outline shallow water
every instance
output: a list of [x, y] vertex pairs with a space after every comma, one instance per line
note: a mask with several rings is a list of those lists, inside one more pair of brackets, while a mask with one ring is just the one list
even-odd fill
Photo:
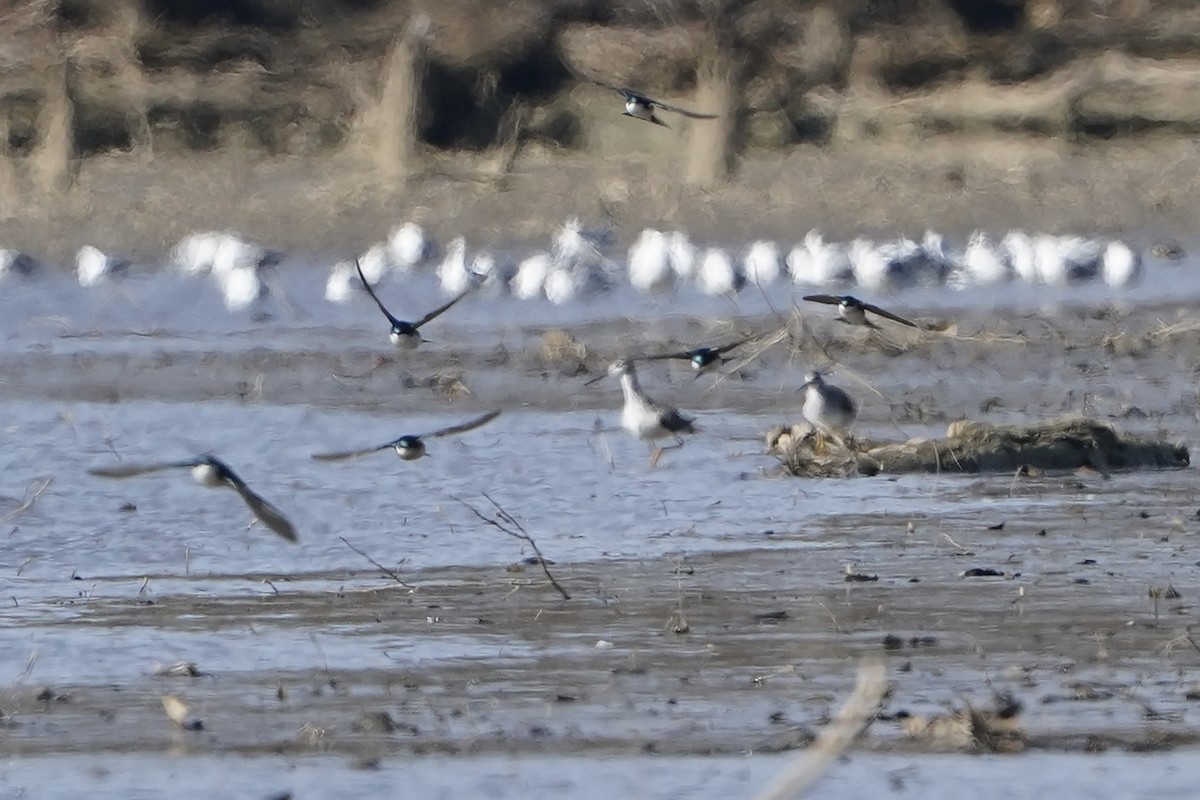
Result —
[[[44, 800], [78, 798], [78, 775], [85, 775], [94, 796], [208, 798], [213, 796], [267, 798], [292, 790], [297, 798], [316, 796], [387, 796], [403, 785], [407, 793], [424, 798], [493, 798], [554, 797], [569, 800], [617, 794], [645, 799], [750, 797], [773, 777], [787, 759], [779, 755], [693, 758], [629, 758], [520, 757], [385, 759], [372, 769], [355, 768], [344, 759], [317, 756], [302, 760], [274, 757], [243, 758], [190, 754], [185, 749], [157, 758], [148, 770], [144, 759], [127, 756], [79, 756], [12, 759], [0, 773], [0, 789], [14, 796], [31, 787]], [[1182, 753], [1163, 756], [1062, 754], [1029, 755], [1019, 761], [1004, 757], [926, 756], [917, 761], [905, 756], [858, 754], [836, 765], [811, 796], [848, 799], [916, 796], [937, 800], [963, 797], [963, 785], [970, 785], [972, 798], [1027, 798], [1047, 792], [1076, 797], [1188, 796], [1200, 774], [1196, 759]]]
[[[282, 273], [292, 303], [308, 316], [271, 306], [268, 320], [225, 311], [211, 283], [158, 274], [84, 291], [62, 276], [5, 283], [0, 293], [1, 527], [0, 614], [0, 714], [0, 790], [161, 796], [194, 772], [228, 784], [185, 784], [197, 797], [304, 787], [369, 795], [402, 779], [429, 796], [592, 796], [596, 780], [640, 796], [748, 795], [778, 767], [779, 758], [731, 755], [800, 746], [851, 688], [856, 658], [881, 652], [885, 634], [932, 636], [933, 643], [886, 651], [895, 688], [888, 709], [930, 714], [1006, 688], [1020, 696], [1036, 752], [1008, 760], [862, 752], [836, 768], [817, 796], [874, 797], [885, 788], [949, 797], [969, 774], [996, 797], [1027, 796], [1049, 785], [1068, 798], [1095, 794], [1085, 780], [1106, 773], [1108, 789], [1147, 762], [1165, 792], [1189, 773], [1190, 747], [1147, 757], [1061, 753], [1096, 739], [1118, 747], [1185, 747], [1197, 733], [1188, 696], [1200, 658], [1185, 634], [1200, 560], [1191, 547], [1200, 525], [1191, 470], [1020, 478], [1004, 475], [805, 480], [783, 477], [761, 443], [766, 428], [798, 417], [793, 391], [819, 351], [778, 346], [746, 364], [739, 378], [691, 380], [685, 366], [645, 366], [646, 388], [697, 415], [701, 431], [651, 470], [647, 448], [616, 429], [619, 388], [582, 384], [618, 354], [726, 340], [742, 325], [778, 325], [763, 298], [654, 300], [620, 292], [571, 307], [476, 297], [429, 328], [430, 346], [397, 358], [368, 299], [338, 308], [321, 300], [322, 270], [303, 263]], [[960, 323], [956, 338], [889, 330], [877, 340], [813, 312], [806, 324], [841, 367], [836, 379], [861, 399], [860, 436], [937, 436], [957, 416], [1009, 423], [1082, 411], [1135, 431], [1195, 441], [1198, 340], [1162, 329], [1192, 323], [1191, 301], [1163, 305], [1170, 291], [1200, 297], [1191, 266], [1158, 266], [1144, 286], [1119, 296], [1087, 286], [1059, 316], [1037, 313], [1054, 295], [1013, 286], [995, 294], [916, 291], [891, 300], [900, 311], [931, 309]], [[235, 493], [198, 487], [184, 471], [114, 482], [86, 475], [88, 467], [186, 457], [214, 451], [297, 523], [301, 542], [291, 547], [256, 525]], [[486, 428], [429, 442], [431, 458], [409, 463], [386, 451], [342, 464], [315, 463], [309, 456], [434, 429], [497, 406], [506, 412]], [[463, 502], [490, 516], [487, 494], [515, 516], [538, 543], [573, 599], [564, 602], [547, 585], [527, 544], [484, 525]], [[166, 721], [157, 698], [182, 693], [211, 732], [192, 737]], [[564, 326], [588, 351], [564, 367], [540, 353], [543, 331]], [[418, 732], [379, 737], [356, 730], [363, 715], [382, 708]], [[384, 289], [420, 310], [437, 300], [428, 278]], [[193, 660], [210, 678], [156, 678], [154, 665]], [[875, 723], [875, 748], [905, 743], [895, 724]], [[427, 378], [450, 370], [465, 386], [453, 399]], [[962, 578], [971, 566], [1002, 570], [1002, 578]], [[44, 477], [53, 481], [28, 509], [21, 502]], [[46, 771], [59, 752], [69, 752], [72, 770]], [[380, 771], [353, 770], [355, 760], [382, 757]], [[846, 567], [879, 580], [845, 583]], [[1089, 311], [1120, 298], [1124, 311]], [[63, 700], [37, 700], [43, 686]]]

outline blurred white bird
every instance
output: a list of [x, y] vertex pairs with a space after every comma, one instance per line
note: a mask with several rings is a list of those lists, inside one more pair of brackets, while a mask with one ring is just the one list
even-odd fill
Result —
[[78, 282], [81, 286], [90, 287], [104, 281], [126, 269], [130, 265], [128, 260], [109, 256], [94, 246], [84, 245], [76, 253], [76, 269]]
[[1001, 243], [1002, 250], [1007, 254], [1009, 263], [1018, 279], [1030, 284], [1037, 283], [1039, 279], [1035, 249], [1033, 239], [1023, 231], [1013, 230], [1006, 234]]
[[1104, 282], [1111, 287], [1118, 288], [1124, 288], [1134, 285], [1140, 281], [1143, 273], [1143, 267], [1141, 255], [1125, 242], [1118, 240], [1108, 242], [1103, 254], [1101, 272]]
[[680, 280], [685, 282], [693, 277], [696, 269], [698, 258], [698, 250], [691, 242], [687, 234], [680, 231], [675, 231], [668, 235], [668, 251], [671, 268]]
[[803, 244], [796, 246], [788, 256], [788, 265], [794, 283], [826, 288], [832, 288], [851, 284], [854, 280], [854, 270], [847, 250], [842, 244], [825, 242], [820, 231], [813, 229], [806, 234]]
[[190, 275], [199, 275], [208, 273], [211, 269], [222, 244], [231, 234], [210, 231], [189, 234], [179, 241], [171, 251], [171, 261], [184, 273]]
[[[408, 272], [418, 267], [432, 257], [432, 245], [421, 226], [410, 221], [403, 224], [392, 231], [386, 245], [388, 259], [397, 271]], [[372, 273], [367, 272], [369, 279]]]
[[361, 283], [357, 276], [353, 262], [342, 261], [335, 264], [332, 268], [326, 283], [325, 292], [325, 299], [330, 302], [340, 304], [348, 302], [354, 293], [355, 283]]
[[518, 266], [516, 273], [510, 283], [513, 294], [521, 300], [530, 300], [540, 296], [553, 262], [549, 254], [545, 253], [538, 253], [523, 260]]
[[1005, 251], [994, 244], [985, 232], [976, 230], [971, 235], [963, 255], [963, 263], [969, 282], [976, 285], [989, 285], [1007, 282], [1012, 276], [1012, 266], [1010, 257]]
[[447, 248], [445, 256], [439, 265], [436, 272], [444, 293], [455, 295], [460, 293], [472, 285], [471, 271], [467, 268], [465, 238], [460, 236], [451, 241]]
[[388, 272], [393, 269], [393, 264], [391, 251], [387, 244], [375, 244], [359, 257], [358, 262], [363, 276], [372, 287], [378, 286]]
[[674, 283], [676, 275], [671, 264], [668, 236], [656, 229], [644, 229], [630, 248], [628, 258], [628, 269], [629, 281], [634, 288], [644, 292], [660, 292], [670, 289]]
[[1103, 252], [1101, 243], [1077, 236], [1058, 236], [1043, 234], [1034, 238], [1036, 272], [1039, 282], [1049, 285], [1064, 285], [1092, 280], [1100, 271]]
[[713, 296], [733, 293], [741, 289], [745, 278], [738, 272], [732, 259], [727, 252], [719, 248], [709, 247], [705, 251], [696, 275], [696, 287], [702, 294]]
[[780, 251], [775, 242], [763, 240], [752, 242], [743, 259], [743, 269], [747, 282], [765, 287], [778, 280], [783, 270], [783, 263]]
[[259, 275], [258, 266], [238, 265], [226, 271], [213, 273], [221, 290], [227, 309], [232, 312], [244, 309], [266, 294], [266, 288]]

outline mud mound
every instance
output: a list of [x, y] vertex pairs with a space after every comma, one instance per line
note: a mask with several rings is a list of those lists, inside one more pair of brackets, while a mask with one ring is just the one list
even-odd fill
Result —
[[1181, 468], [1191, 463], [1187, 446], [1120, 433], [1111, 426], [1084, 418], [1042, 424], [1001, 426], [960, 420], [950, 424], [943, 440], [913, 439], [902, 443], [850, 439], [843, 444], [828, 438], [818, 439], [807, 425], [801, 424], [790, 428], [776, 427], [767, 433], [767, 452], [779, 457], [790, 474], [806, 477], [944, 472], [968, 473], [1092, 469], [1105, 475], [1118, 470]]

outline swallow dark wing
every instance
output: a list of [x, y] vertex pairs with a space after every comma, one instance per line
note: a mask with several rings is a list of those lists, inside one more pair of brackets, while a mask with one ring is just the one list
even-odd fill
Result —
[[661, 109], [681, 114], [690, 118], [699, 119], [717, 119], [718, 115], [702, 113], [693, 111], [659, 101], [655, 100], [649, 100], [653, 105]]
[[312, 454], [311, 458], [315, 460], [326, 461], [343, 461], [359, 457], [388, 449], [394, 446], [395, 441], [377, 446], [353, 450]]
[[420, 435], [415, 438], [433, 438], [446, 436], [469, 431], [482, 426], [491, 421], [501, 414], [501, 410], [492, 410], [480, 416], [459, 424], [440, 429], [436, 431]]
[[628, 360], [645, 361], [676, 359], [681, 360], [690, 360], [694, 355], [696, 351], [682, 351], [674, 353], [658, 354], [647, 356], [640, 356]]
[[461, 300], [474, 289], [473, 287], [465, 290], [453, 298], [443, 305], [435, 309], [413, 323], [413, 328], [418, 329], [423, 325], [437, 317], [446, 311]]
[[127, 478], [171, 469], [190, 468], [202, 463], [201, 459], [190, 459], [185, 461], [163, 462], [144, 464], [125, 464], [108, 467], [94, 468], [87, 470], [88, 474], [99, 477], [112, 478]]
[[577, 78], [611, 90], [621, 94], [626, 97], [638, 94], [629, 89], [607, 82], [581, 72], [570, 70]]
[[733, 342], [713, 349], [713, 352], [718, 355], [721, 355], [737, 348], [745, 344], [758, 337], [760, 334], [752, 334]]
[[914, 327], [918, 327], [915, 323], [872, 304], [867, 303], [863, 303], [862, 307], [869, 312], [907, 326]]
[[387, 319], [391, 322], [394, 327], [403, 327], [403, 322], [391, 314], [375, 293], [370, 283], [365, 277], [358, 259], [356, 257], [355, 262], [356, 269], [365, 289]]
[[841, 305], [842, 297], [826, 294], [803, 295], [802, 299], [806, 301], [834, 305]]
[[294, 527], [279, 509], [252, 490], [235, 474], [229, 471], [230, 484], [247, 505], [255, 516], [273, 532], [290, 542], [297, 542], [297, 534]]

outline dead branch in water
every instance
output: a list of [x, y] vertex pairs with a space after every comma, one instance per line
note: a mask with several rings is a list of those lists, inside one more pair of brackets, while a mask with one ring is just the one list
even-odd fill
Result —
[[345, 537], [339, 536], [338, 538], [350, 549], [361, 556], [386, 575], [394, 580], [403, 587], [412, 590], [413, 586], [407, 583], [393, 570], [386, 567], [369, 555], [348, 541]]
[[45, 491], [49, 488], [53, 481], [53, 477], [47, 477], [30, 483], [27, 487], [23, 501], [20, 505], [0, 518], [0, 523], [7, 522], [22, 513], [30, 509]]
[[511, 537], [518, 539], [529, 544], [551, 585], [567, 600], [571, 599], [570, 595], [554, 577], [548, 567], [546, 560], [536, 542], [520, 523], [499, 505], [495, 500], [485, 493], [483, 497], [489, 501], [496, 511], [495, 517], [488, 517], [460, 498], [454, 498], [474, 514], [479, 520]]
[[794, 759], [765, 787], [755, 795], [754, 800], [781, 800], [798, 797], [813, 783], [825, 773], [829, 766], [874, 720], [888, 689], [884, 664], [877, 659], [860, 664], [854, 691], [839, 710], [831, 722], [822, 730], [814, 744]]

